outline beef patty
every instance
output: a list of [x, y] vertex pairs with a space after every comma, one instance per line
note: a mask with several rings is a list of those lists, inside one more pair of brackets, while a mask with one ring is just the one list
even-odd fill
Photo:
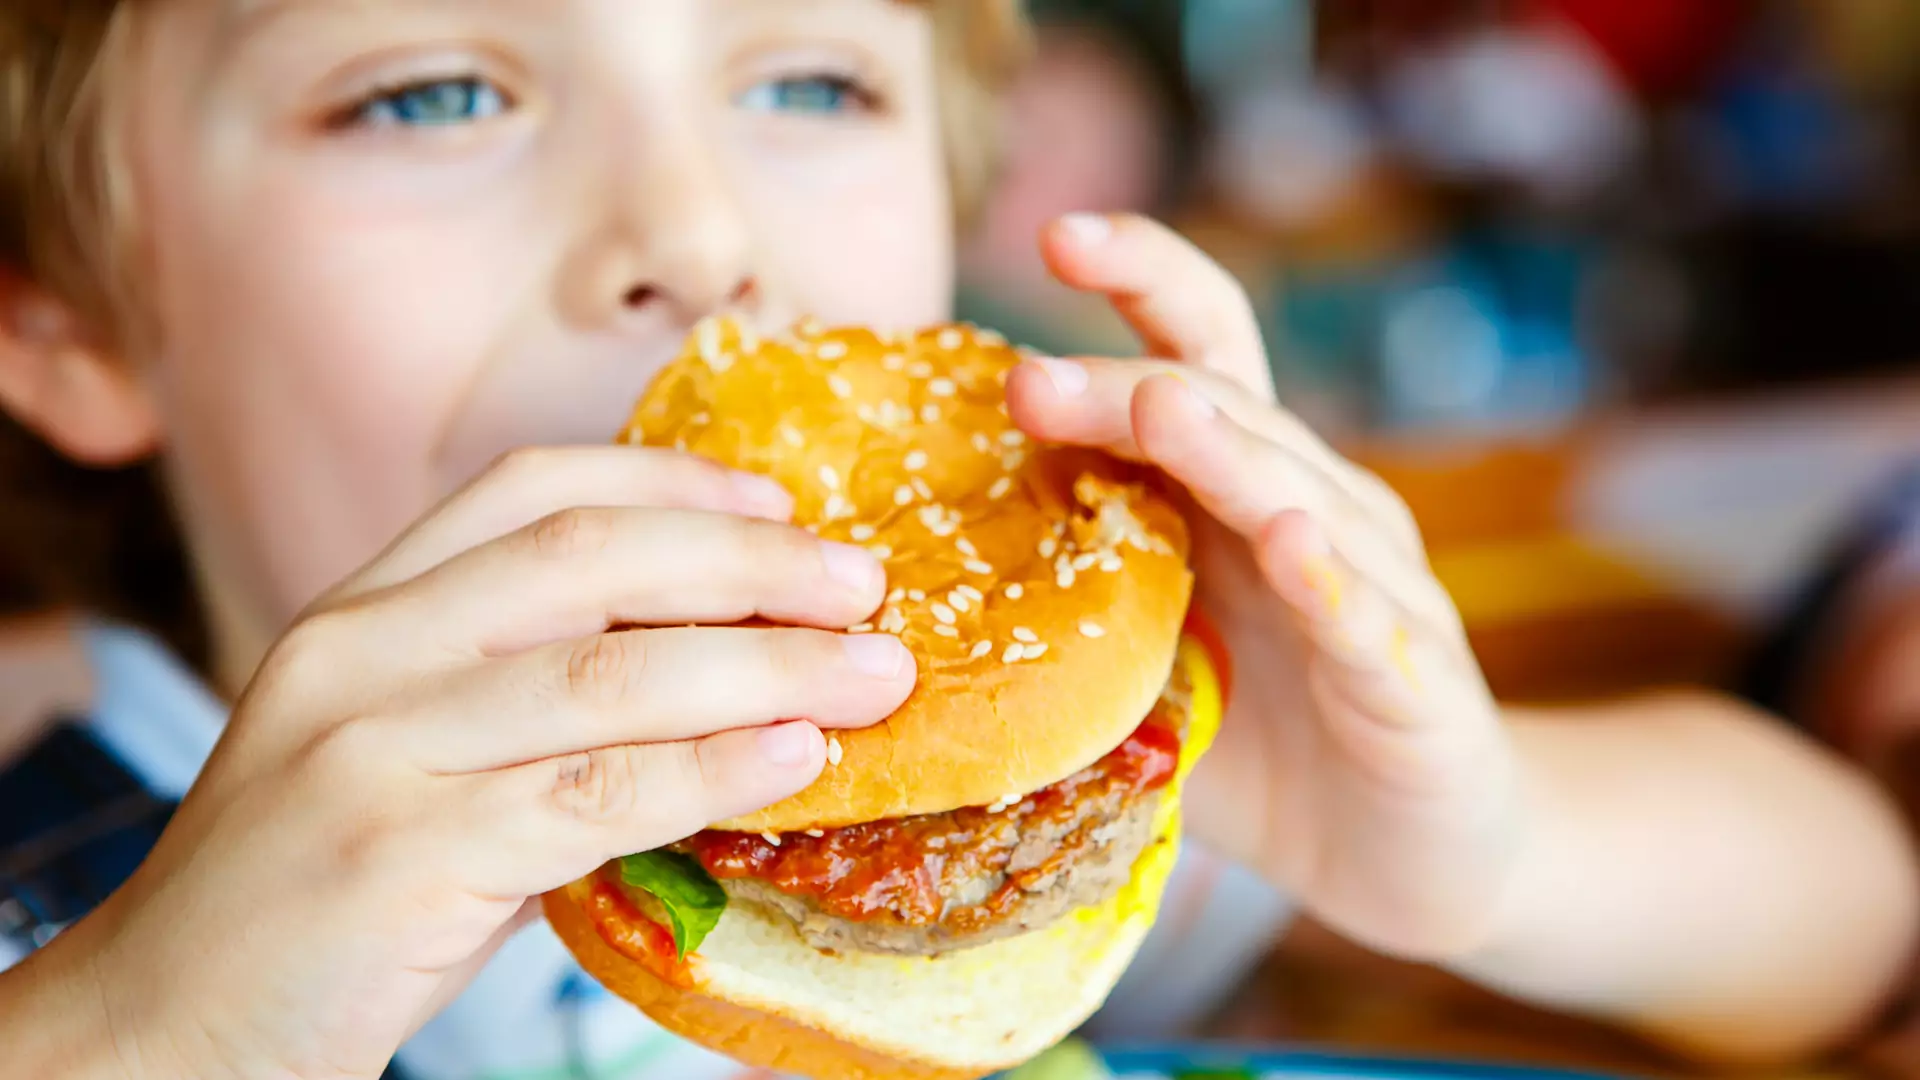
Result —
[[1156, 715], [1103, 761], [1051, 787], [998, 805], [777, 837], [708, 831], [680, 845], [719, 879], [733, 902], [754, 904], [788, 918], [809, 943], [822, 950], [934, 956], [1040, 928], [1073, 909], [1096, 905], [1129, 881], [1134, 863], [1152, 840], [1155, 811], [1177, 763], [1180, 737]]

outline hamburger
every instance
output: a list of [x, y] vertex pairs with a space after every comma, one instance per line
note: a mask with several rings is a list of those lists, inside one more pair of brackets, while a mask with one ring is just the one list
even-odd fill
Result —
[[896, 634], [917, 656], [921, 678], [908, 702], [876, 728], [831, 734], [824, 773], [798, 796], [663, 849], [618, 860], [545, 898], [548, 920], [590, 973], [671, 1031], [747, 1063], [826, 1080], [973, 1078], [1025, 1061], [1064, 1038], [1102, 1004], [1149, 930], [1178, 846], [1180, 785], [1218, 726], [1224, 665], [1187, 618], [1192, 585], [1185, 521], [1141, 469], [1091, 451], [1033, 445], [1009, 420], [1003, 386], [1022, 354], [991, 333], [955, 324], [903, 336], [805, 326], [766, 341], [731, 319], [706, 322], [640, 401], [621, 442], [689, 451], [780, 480], [796, 498], [796, 521], [826, 539], [868, 546], [888, 568], [890, 592], [880, 611], [848, 632]]

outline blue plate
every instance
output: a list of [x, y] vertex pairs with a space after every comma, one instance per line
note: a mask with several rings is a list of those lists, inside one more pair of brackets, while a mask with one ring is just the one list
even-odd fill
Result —
[[1313, 1052], [1223, 1046], [1103, 1047], [1100, 1052], [1115, 1080], [1184, 1080], [1188, 1077], [1227, 1080], [1619, 1080], [1595, 1074], [1469, 1063], [1367, 1057]]

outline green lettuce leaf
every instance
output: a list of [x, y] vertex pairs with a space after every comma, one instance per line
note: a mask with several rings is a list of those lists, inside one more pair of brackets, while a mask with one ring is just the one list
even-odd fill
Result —
[[655, 851], [623, 857], [620, 862], [622, 880], [627, 886], [644, 891], [657, 900], [666, 913], [679, 956], [683, 958], [698, 947], [717, 925], [727, 905], [727, 896], [716, 880], [692, 857], [668, 851]]

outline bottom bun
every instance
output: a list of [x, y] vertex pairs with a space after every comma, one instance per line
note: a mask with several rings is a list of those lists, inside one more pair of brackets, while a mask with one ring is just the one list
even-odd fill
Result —
[[590, 912], [595, 879], [584, 879], [545, 897], [546, 918], [589, 974], [670, 1031], [750, 1065], [822, 1080], [971, 1080], [1027, 1061], [1067, 1036], [1098, 1009], [1131, 961], [1151, 926], [1178, 851], [1180, 783], [1211, 739], [1221, 712], [1219, 684], [1205, 650], [1190, 636], [1179, 651], [1193, 689], [1179, 773], [1162, 800], [1154, 841], [1136, 862], [1131, 882], [1099, 906], [1074, 913], [1039, 931], [931, 959], [851, 953], [823, 954], [802, 941], [791, 924], [744, 904], [733, 904], [686, 965], [684, 979], [670, 983], [608, 943]]

